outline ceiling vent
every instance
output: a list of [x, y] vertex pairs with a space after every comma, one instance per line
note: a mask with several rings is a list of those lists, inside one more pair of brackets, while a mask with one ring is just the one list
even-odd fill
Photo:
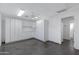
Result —
[[73, 7], [74, 6], [71, 6], [67, 4], [66, 3], [66, 8], [63, 9], [55, 12], [60, 13], [61, 13], [66, 11]]
[[55, 12], [60, 13], [67, 11], [69, 9], [63, 9]]

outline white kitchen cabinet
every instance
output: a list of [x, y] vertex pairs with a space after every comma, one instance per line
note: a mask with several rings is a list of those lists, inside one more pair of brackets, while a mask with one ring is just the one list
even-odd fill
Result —
[[22, 26], [21, 20], [8, 18], [5, 18], [5, 42], [7, 43], [17, 41], [21, 40], [21, 36]]

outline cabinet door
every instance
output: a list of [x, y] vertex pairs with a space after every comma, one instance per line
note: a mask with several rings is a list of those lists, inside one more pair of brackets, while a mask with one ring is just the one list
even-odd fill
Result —
[[21, 40], [21, 30], [22, 32], [21, 28], [22, 30], [22, 25], [21, 20], [13, 19], [6, 19], [6, 27], [5, 25], [6, 29], [5, 31], [6, 33], [5, 37], [6, 36], [5, 42], [6, 40], [6, 43], [17, 41]]
[[11, 42], [16, 41], [23, 40], [21, 39], [21, 35], [22, 33], [21, 34], [22, 30], [22, 25], [21, 20], [16, 19], [12, 19], [11, 22]]
[[10, 25], [11, 27], [11, 22], [10, 21], [12, 20], [8, 19], [5, 19], [5, 42], [8, 43], [11, 41], [11, 34], [10, 31], [11, 33]]

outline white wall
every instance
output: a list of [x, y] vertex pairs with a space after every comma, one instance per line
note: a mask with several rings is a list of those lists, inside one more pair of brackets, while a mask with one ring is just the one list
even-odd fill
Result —
[[58, 18], [57, 16], [53, 18], [50, 19], [49, 28], [49, 40], [53, 41], [57, 43], [61, 43], [62, 42], [62, 38], [61, 34], [62, 32], [61, 19], [67, 17], [73, 16], [74, 18], [74, 47], [75, 49], [79, 49], [79, 7], [76, 7], [72, 8], [69, 10], [65, 12], [58, 14]]
[[40, 40], [46, 42], [44, 41], [48, 41], [48, 21], [46, 20], [39, 20], [37, 21], [36, 22], [36, 38]]
[[74, 46], [77, 50], [77, 47], [79, 50], [79, 25], [78, 27], [79, 23], [79, 7], [73, 7], [75, 8], [71, 8], [70, 10], [60, 13], [55, 16], [51, 18], [50, 16], [49, 21], [49, 40], [57, 43], [61, 44], [62, 40], [62, 34], [63, 36], [62, 31], [62, 23], [61, 19], [67, 17], [73, 16], [75, 21], [73, 22], [75, 23], [74, 26], [75, 27], [74, 32]]
[[44, 20], [39, 20], [37, 21], [36, 22], [36, 38], [40, 40], [45, 41], [44, 38]]
[[61, 44], [63, 41], [63, 21], [61, 21]]
[[5, 21], [5, 39], [6, 37], [5, 42], [7, 43], [11, 41], [11, 36], [10, 38], [11, 34], [10, 32], [11, 32], [10, 26], [11, 28], [11, 20], [6, 18]]
[[74, 48], [79, 49], [79, 17], [76, 17], [75, 24], [74, 35]]
[[1, 45], [1, 19], [2, 21], [1, 17], [1, 13], [0, 16], [0, 47]]
[[2, 17], [2, 23], [1, 30], [2, 30], [1, 33], [2, 37], [1, 40], [2, 38], [1, 42], [5, 42], [5, 21]]
[[48, 41], [48, 39], [49, 31], [48, 33], [49, 24], [48, 20], [44, 20], [44, 40], [47, 41]]
[[36, 22], [34, 21], [22, 21], [22, 39], [26, 39], [35, 37], [36, 24]]
[[60, 42], [61, 38], [61, 18], [60, 20], [59, 16], [55, 16], [55, 17], [49, 19], [49, 39], [47, 40], [51, 41], [61, 44], [61, 40]]

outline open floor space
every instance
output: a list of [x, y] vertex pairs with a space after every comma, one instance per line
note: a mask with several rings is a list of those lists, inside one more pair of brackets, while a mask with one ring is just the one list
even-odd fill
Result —
[[72, 42], [68, 41], [69, 40], [64, 40], [65, 42], [64, 44], [64, 41], [62, 45], [60, 45], [58, 44], [53, 42], [47, 41], [48, 42], [43, 42], [33, 38], [33, 39], [26, 40], [12, 43], [6, 44], [1, 47], [0, 48], [0, 54], [3, 55], [79, 55], [79, 50], [75, 50], [72, 46]]

